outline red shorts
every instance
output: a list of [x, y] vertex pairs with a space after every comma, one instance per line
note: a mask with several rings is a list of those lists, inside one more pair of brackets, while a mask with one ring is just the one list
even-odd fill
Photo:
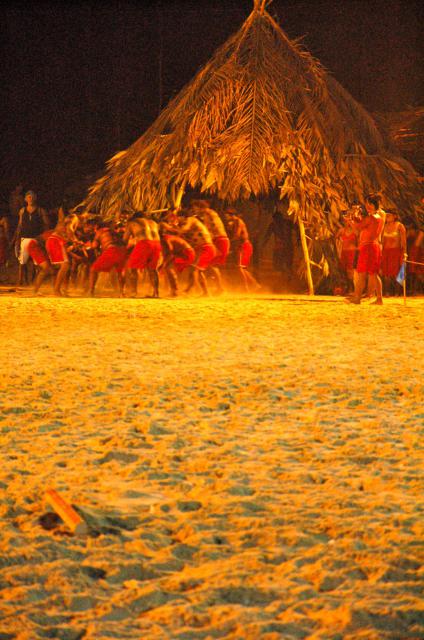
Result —
[[403, 252], [401, 248], [387, 248], [382, 250], [381, 268], [381, 272], [384, 277], [395, 277], [398, 275], [403, 259]]
[[211, 266], [221, 266], [225, 264], [230, 248], [230, 242], [228, 237], [216, 237], [212, 239], [216, 250], [216, 255], [211, 264]]
[[346, 250], [342, 250], [340, 258], [340, 264], [341, 268], [345, 271], [350, 271], [354, 269], [354, 264], [356, 253], [356, 249], [348, 249]]
[[160, 241], [143, 239], [137, 243], [132, 251], [127, 263], [126, 268], [131, 269], [157, 269], [159, 261], [162, 251]]
[[44, 262], [48, 262], [48, 258], [42, 248], [35, 239], [29, 243], [28, 248], [28, 252], [34, 263], [36, 266], [43, 264]]
[[173, 262], [174, 267], [178, 272], [182, 272], [186, 268], [194, 263], [195, 259], [195, 251], [191, 248], [187, 248], [184, 252], [184, 256], [180, 256], [175, 258]]
[[373, 275], [379, 273], [381, 262], [381, 246], [377, 243], [371, 243], [360, 246], [357, 267], [357, 273], [365, 273]]
[[205, 244], [198, 248], [196, 256], [196, 260], [195, 265], [198, 269], [203, 271], [209, 267], [214, 260], [216, 256], [216, 251], [215, 247], [211, 244]]
[[65, 246], [65, 240], [59, 236], [51, 235], [46, 241], [46, 249], [49, 257], [52, 264], [61, 264], [68, 261], [68, 257], [67, 252]]
[[6, 263], [7, 255], [7, 242], [6, 238], [0, 238], [0, 265], [4, 265]]
[[91, 270], [101, 272], [110, 272], [114, 267], [119, 273], [124, 269], [127, 256], [126, 248], [121, 246], [111, 246], [100, 255], [91, 266]]
[[412, 262], [423, 263], [422, 265], [417, 264], [413, 264], [407, 263], [407, 271], [410, 273], [420, 274], [424, 274], [424, 248], [417, 246], [413, 246], [409, 248], [408, 260]]
[[239, 266], [246, 269], [249, 265], [253, 252], [253, 247], [250, 241], [244, 241], [239, 250]]

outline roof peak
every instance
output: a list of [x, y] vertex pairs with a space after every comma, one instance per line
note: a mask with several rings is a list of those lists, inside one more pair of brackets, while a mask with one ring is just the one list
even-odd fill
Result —
[[261, 14], [263, 14], [265, 10], [265, 5], [266, 7], [267, 0], [254, 0], [254, 11], [257, 11]]

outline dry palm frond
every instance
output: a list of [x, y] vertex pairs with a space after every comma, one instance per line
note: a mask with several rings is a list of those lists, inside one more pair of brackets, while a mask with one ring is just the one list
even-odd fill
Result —
[[393, 156], [371, 117], [306, 50], [287, 38], [279, 26], [265, 10], [265, 1], [257, 0], [255, 8], [237, 33], [231, 37], [188, 85], [173, 99], [143, 136], [127, 149], [116, 154], [108, 163], [106, 174], [92, 186], [83, 205], [108, 219], [120, 210], [156, 209], [171, 204], [172, 193], [184, 184], [201, 191], [207, 191], [228, 202], [267, 195], [276, 190], [290, 203], [289, 210], [294, 217], [301, 216], [316, 237], [326, 237], [339, 222], [339, 211], [368, 191], [377, 189], [401, 211], [413, 214], [419, 201], [419, 182], [412, 167]]

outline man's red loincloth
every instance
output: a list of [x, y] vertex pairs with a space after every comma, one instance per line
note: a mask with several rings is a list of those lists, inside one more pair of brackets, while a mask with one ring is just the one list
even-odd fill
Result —
[[157, 269], [162, 251], [160, 241], [144, 239], [137, 243], [132, 251], [127, 263], [126, 268], [133, 269]]
[[367, 273], [373, 275], [379, 273], [381, 262], [381, 245], [375, 242], [376, 243], [368, 243], [360, 246], [357, 267], [356, 269], [358, 273]]
[[178, 272], [182, 272], [186, 268], [194, 263], [195, 259], [195, 251], [191, 248], [186, 248], [184, 251], [184, 256], [179, 256], [174, 259], [173, 264], [175, 268]]
[[48, 258], [42, 248], [36, 240], [32, 239], [29, 243], [27, 249], [29, 255], [32, 259], [35, 265], [39, 265], [44, 263], [48, 261]]
[[91, 270], [101, 272], [110, 272], [114, 267], [119, 273], [124, 269], [127, 256], [126, 248], [122, 246], [111, 246], [100, 255], [91, 266]]
[[221, 266], [225, 264], [230, 248], [230, 242], [227, 236], [217, 237], [213, 238], [213, 242], [216, 250], [216, 254], [210, 266]]
[[239, 266], [246, 269], [249, 265], [253, 252], [253, 247], [250, 241], [244, 241], [241, 246], [239, 250]]
[[196, 256], [196, 260], [195, 265], [200, 271], [206, 270], [210, 266], [214, 259], [216, 255], [216, 251], [215, 247], [211, 244], [204, 244], [199, 247]]
[[397, 247], [393, 248], [386, 248], [382, 250], [381, 268], [381, 272], [384, 277], [395, 277], [398, 275], [402, 262], [403, 256], [403, 252], [401, 248]]
[[51, 264], [61, 264], [68, 261], [68, 257], [65, 245], [65, 241], [62, 237], [52, 234], [47, 238], [46, 243], [46, 248]]

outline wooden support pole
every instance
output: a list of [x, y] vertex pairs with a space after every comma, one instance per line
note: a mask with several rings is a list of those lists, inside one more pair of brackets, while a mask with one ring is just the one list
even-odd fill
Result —
[[306, 266], [307, 279], [308, 285], [309, 295], [314, 295], [314, 287], [312, 277], [310, 260], [308, 248], [307, 246], [305, 230], [303, 220], [298, 216], [298, 222], [303, 252]]
[[174, 202], [173, 205], [176, 207], [180, 207], [181, 203], [184, 193], [186, 185], [187, 180], [183, 178], [183, 181], [182, 181]]

